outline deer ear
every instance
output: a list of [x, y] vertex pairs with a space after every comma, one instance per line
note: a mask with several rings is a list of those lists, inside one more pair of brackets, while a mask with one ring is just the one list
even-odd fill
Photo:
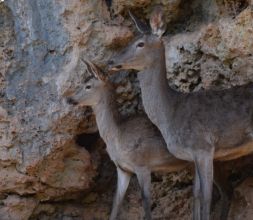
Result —
[[159, 37], [160, 37], [165, 33], [166, 29], [166, 23], [165, 23], [163, 7], [160, 5], [155, 7], [151, 14], [150, 20], [150, 24], [152, 31], [153, 34], [158, 36]]
[[101, 81], [105, 81], [107, 80], [106, 77], [103, 72], [98, 66], [91, 62], [87, 60], [83, 60], [82, 58], [82, 60], [86, 65], [89, 72], [96, 78]]
[[143, 22], [138, 19], [137, 18], [131, 11], [128, 11], [129, 14], [131, 18], [134, 22], [136, 26], [136, 27], [140, 33], [145, 34], [150, 33], [150, 29], [148, 25], [147, 24]]
[[93, 63], [91, 63], [91, 65], [94, 70], [95, 73], [96, 71], [96, 74], [97, 78], [101, 80], [102, 81], [107, 82], [108, 80], [108, 79], [103, 70], [95, 64]]

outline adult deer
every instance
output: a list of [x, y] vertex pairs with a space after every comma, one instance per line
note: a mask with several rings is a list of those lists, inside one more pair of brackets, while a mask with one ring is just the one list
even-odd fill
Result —
[[208, 220], [210, 217], [210, 208], [212, 193], [213, 171], [213, 159], [222, 160], [231, 160], [249, 154], [253, 152], [253, 122], [252, 118], [253, 114], [253, 84], [219, 91], [203, 91], [187, 94], [175, 91], [168, 86], [166, 75], [165, 50], [162, 38], [166, 28], [163, 11], [161, 6], [157, 6], [151, 15], [150, 20], [151, 31], [139, 21], [130, 13], [138, 29], [143, 34], [123, 51], [111, 59], [108, 63], [112, 70], [131, 69], [139, 70], [138, 77], [141, 89], [144, 108], [148, 116], [151, 120], [160, 130], [166, 142], [168, 150], [177, 158], [194, 162], [195, 166], [194, 197], [193, 219], [197, 220]]
[[[118, 211], [123, 199], [129, 183], [132, 172], [136, 174], [141, 188], [142, 199], [145, 212], [146, 219], [151, 220], [150, 201], [151, 172], [156, 171], [164, 171], [169, 172], [178, 171], [186, 167], [190, 163], [177, 159], [171, 155], [167, 149], [166, 145], [160, 133], [145, 115], [137, 116], [124, 120], [120, 118], [114, 101], [114, 92], [112, 87], [103, 74], [94, 64], [88, 61], [84, 61], [87, 67], [87, 74], [82, 76], [81, 83], [67, 98], [68, 103], [80, 105], [91, 106], [94, 111], [99, 132], [106, 144], [108, 154], [115, 164], [117, 168], [118, 182], [112, 210], [110, 220], [116, 219]], [[216, 184], [219, 190], [221, 197], [226, 199], [226, 195], [222, 193], [221, 188], [224, 186]], [[222, 206], [225, 210], [229, 209], [225, 199], [222, 202]]]

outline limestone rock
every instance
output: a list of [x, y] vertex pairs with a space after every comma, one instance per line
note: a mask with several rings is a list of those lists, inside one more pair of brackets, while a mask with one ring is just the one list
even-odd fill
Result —
[[253, 179], [252, 177], [250, 178], [248, 178], [244, 181], [237, 187], [236, 188], [234, 192], [234, 197], [232, 201], [231, 207], [229, 215], [229, 219], [243, 219], [248, 220], [252, 219], [253, 211], [253, 193], [252, 189]]
[[0, 213], [1, 219], [6, 220], [27, 220], [31, 215], [37, 204], [36, 200], [35, 200], [32, 198], [21, 198], [17, 196], [13, 195], [8, 196], [4, 201], [3, 199], [3, 203], [0, 208]]
[[232, 59], [239, 56], [244, 57], [242, 56], [247, 56], [252, 53], [253, 42], [252, 39], [253, 28], [252, 21], [253, 16], [252, 9], [249, 7], [241, 12], [235, 19], [228, 18], [220, 19], [218, 25], [210, 24], [204, 32], [202, 42], [202, 49], [204, 53], [216, 56], [221, 60]]

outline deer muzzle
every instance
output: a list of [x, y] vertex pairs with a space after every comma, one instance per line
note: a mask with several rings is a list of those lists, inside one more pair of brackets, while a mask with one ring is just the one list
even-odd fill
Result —
[[115, 62], [113, 60], [109, 60], [107, 64], [108, 64], [108, 67], [109, 71], [116, 71], [122, 69], [122, 65], [115, 65]]

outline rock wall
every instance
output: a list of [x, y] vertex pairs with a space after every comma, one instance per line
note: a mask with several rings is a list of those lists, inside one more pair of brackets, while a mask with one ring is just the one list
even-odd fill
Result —
[[[115, 188], [115, 170], [106, 153], [104, 144], [99, 137], [92, 112], [89, 108], [74, 107], [67, 105], [63, 97], [78, 85], [78, 76], [83, 73], [85, 66], [80, 59], [90, 59], [102, 67], [111, 55], [124, 46], [135, 36], [136, 31], [127, 13], [129, 8], [142, 19], [148, 19], [150, 11], [155, 4], [160, 3], [164, 5], [168, 27], [164, 40], [166, 47], [166, 58], [169, 84], [174, 88], [186, 92], [191, 92], [203, 89], [221, 89], [250, 82], [253, 78], [253, 0], [153, 0], [77, 0], [73, 1], [45, 0], [6, 0], [0, 3], [0, 214], [0, 220], [53, 219], [58, 220], [107, 219], [112, 201], [112, 195]], [[188, 170], [179, 173], [162, 175], [156, 174], [152, 175], [153, 196], [152, 212], [155, 219], [189, 219], [191, 214], [192, 200], [192, 176]], [[231, 202], [230, 219], [250, 219], [252, 211], [250, 188], [251, 179], [247, 179], [252, 173], [252, 156], [238, 160], [222, 164], [228, 185], [235, 189]], [[143, 111], [138, 83], [135, 73], [122, 72], [121, 76], [113, 78], [117, 87], [119, 110], [122, 114], [128, 116]], [[140, 219], [142, 212], [139, 189], [136, 180], [133, 180], [123, 206], [120, 219]], [[214, 196], [213, 214], [215, 219], [219, 208], [219, 196]]]

